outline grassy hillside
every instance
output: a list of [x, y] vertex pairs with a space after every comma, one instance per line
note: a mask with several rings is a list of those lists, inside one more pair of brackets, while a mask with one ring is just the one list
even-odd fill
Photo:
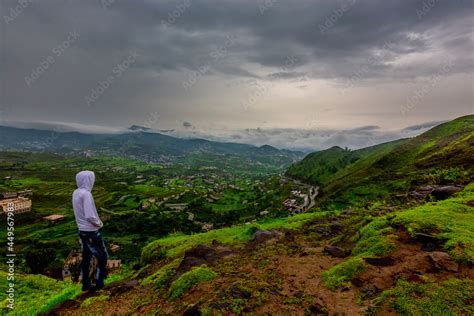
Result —
[[316, 185], [324, 185], [334, 177], [347, 172], [347, 170], [360, 168], [364, 165], [366, 165], [375, 159], [384, 155], [398, 145], [405, 142], [407, 140], [399, 140], [357, 150], [343, 149], [337, 146], [332, 147], [326, 150], [312, 153], [305, 157], [302, 161], [291, 166], [287, 172], [288, 175]]
[[[124, 314], [165, 315], [197, 314], [208, 315], [286, 314], [291, 315], [339, 314], [354, 315], [469, 315], [473, 312], [472, 306], [473, 220], [474, 185], [470, 183], [463, 191], [448, 199], [400, 209], [381, 216], [372, 210], [354, 208], [352, 212], [320, 212], [300, 214], [290, 218], [270, 219], [254, 225], [241, 225], [193, 235], [173, 235], [153, 241], [142, 250], [142, 267], [131, 276], [132, 287], [117, 295], [113, 287], [100, 292], [97, 300], [78, 298], [76, 307], [58, 307], [57, 311], [78, 314], [101, 314], [111, 309]], [[252, 246], [253, 234], [262, 229], [279, 231], [274, 239]], [[437, 241], [434, 249], [424, 251], [416, 236], [420, 233], [428, 234]], [[345, 258], [331, 256], [324, 249], [329, 244], [348, 249]], [[429, 260], [429, 256], [437, 254], [448, 256], [441, 268]], [[366, 258], [384, 259], [389, 258], [392, 262], [386, 265], [370, 264]], [[231, 252], [213, 261], [213, 251]]]
[[416, 186], [427, 184], [467, 183], [472, 180], [474, 161], [474, 115], [469, 115], [440, 125], [412, 139], [396, 141], [354, 151], [349, 151], [338, 148], [333, 148], [307, 156], [304, 160], [290, 167], [288, 175], [321, 185], [323, 195], [319, 202], [321, 206], [330, 204], [336, 207], [365, 203], [372, 200], [408, 190]]

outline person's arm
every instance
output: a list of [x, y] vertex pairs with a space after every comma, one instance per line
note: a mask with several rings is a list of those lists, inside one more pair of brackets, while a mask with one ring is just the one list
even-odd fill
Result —
[[88, 221], [95, 226], [99, 228], [100, 228], [104, 225], [103, 224], [98, 215], [97, 212], [93, 197], [91, 193], [87, 193], [89, 194], [84, 195], [84, 213], [87, 221]]

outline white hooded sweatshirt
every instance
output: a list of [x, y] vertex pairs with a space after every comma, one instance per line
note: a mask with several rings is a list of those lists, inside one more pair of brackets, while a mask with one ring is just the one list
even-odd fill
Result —
[[95, 180], [95, 176], [93, 172], [89, 171], [81, 171], [76, 176], [77, 188], [74, 192], [72, 198], [73, 207], [77, 224], [80, 231], [98, 231], [103, 225], [103, 224], [98, 215], [93, 197], [91, 193]]

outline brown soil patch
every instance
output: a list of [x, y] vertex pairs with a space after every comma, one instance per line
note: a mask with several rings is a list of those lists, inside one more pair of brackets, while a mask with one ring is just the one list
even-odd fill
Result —
[[374, 285], [378, 288], [384, 290], [395, 286], [398, 279], [403, 278], [415, 282], [420, 282], [420, 276], [423, 275], [441, 281], [454, 277], [461, 278], [474, 278], [474, 269], [466, 265], [459, 265], [459, 271], [455, 272], [443, 271], [435, 268], [429, 259], [430, 252], [422, 251], [420, 243], [410, 242], [407, 238], [405, 234], [403, 234], [395, 252], [389, 256], [395, 260], [395, 265], [383, 267], [369, 266], [368, 270], [357, 278], [365, 285]]

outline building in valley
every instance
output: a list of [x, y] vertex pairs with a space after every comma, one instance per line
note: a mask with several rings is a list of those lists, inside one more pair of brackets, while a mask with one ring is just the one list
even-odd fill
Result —
[[2, 207], [3, 211], [4, 214], [9, 213], [8, 212], [11, 206], [12, 209], [14, 214], [19, 214], [23, 213], [30, 212], [32, 207], [32, 202], [30, 199], [22, 197], [18, 197], [18, 198], [0, 200], [0, 207]]
[[18, 197], [16, 196], [18, 196], [16, 192], [0, 192], [0, 199], [13, 199]]
[[64, 215], [54, 214], [52, 215], [51, 215], [43, 217], [43, 221], [44, 220], [52, 224], [54, 224], [65, 219], [65, 217]]

